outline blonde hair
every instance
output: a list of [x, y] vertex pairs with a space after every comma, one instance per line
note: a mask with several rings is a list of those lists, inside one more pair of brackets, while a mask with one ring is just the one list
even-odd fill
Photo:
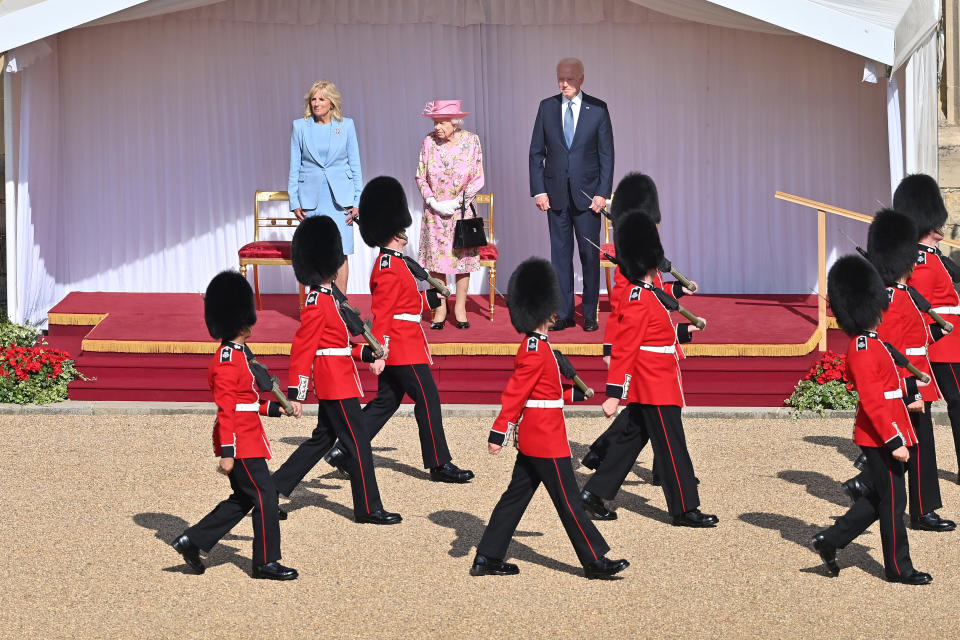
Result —
[[307, 92], [304, 98], [305, 103], [304, 114], [304, 119], [308, 119], [312, 117], [312, 112], [310, 104], [311, 98], [317, 93], [322, 92], [326, 98], [330, 100], [331, 104], [331, 117], [339, 122], [343, 120], [342, 109], [342, 98], [333, 82], [325, 80], [321, 80], [313, 83]]

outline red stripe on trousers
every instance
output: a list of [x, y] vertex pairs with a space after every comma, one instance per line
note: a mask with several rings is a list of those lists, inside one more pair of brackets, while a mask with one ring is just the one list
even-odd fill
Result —
[[661, 409], [658, 406], [658, 414], [661, 421], [662, 428], [668, 448], [668, 449], [675, 474], [681, 499], [681, 504], [684, 511], [686, 513], [685, 502], [683, 495], [682, 488], [679, 478], [679, 475], [676, 466], [675, 461], [669, 441], [669, 438], [666, 431]]
[[918, 442], [917, 451], [916, 461], [917, 471], [917, 491], [918, 501], [920, 509], [920, 514], [922, 515], [926, 513], [923, 507], [922, 502], [922, 484], [920, 476], [920, 463], [919, 446]]
[[440, 465], [434, 436], [432, 426], [432, 422], [430, 418], [430, 414], [429, 407], [426, 400], [425, 392], [419, 377], [416, 372], [414, 365], [410, 365], [413, 372], [417, 380], [421, 390], [421, 396], [423, 399], [424, 404], [427, 409], [428, 428], [429, 426], [435, 456], [435, 460], [438, 466]]
[[339, 402], [344, 418], [349, 430], [355, 446], [355, 451], [357, 451], [357, 462], [360, 469], [361, 480], [363, 489], [366, 509], [367, 513], [370, 513], [368, 497], [365, 485], [365, 481], [362, 463], [359, 458], [358, 444], [354, 433], [341, 400]]
[[553, 460], [558, 477], [558, 481], [565, 501], [568, 509], [574, 519], [590, 550], [596, 560], [598, 559], [594, 550], [573, 511], [571, 507], [564, 488], [562, 478], [560, 474], [556, 459], [551, 459]]
[[888, 463], [888, 471], [890, 478], [891, 500], [891, 518], [893, 529], [892, 528], [893, 536], [893, 548], [891, 552], [895, 567], [899, 576], [901, 573], [896, 558], [896, 534], [895, 499], [893, 482], [892, 477], [892, 469], [890, 469]]
[[257, 492], [258, 500], [260, 504], [261, 523], [264, 555], [264, 564], [267, 564], [267, 542], [265, 530], [265, 522], [263, 508], [262, 497], [258, 486], [257, 485], [248, 469], [244, 459], [239, 459], [252, 484]]

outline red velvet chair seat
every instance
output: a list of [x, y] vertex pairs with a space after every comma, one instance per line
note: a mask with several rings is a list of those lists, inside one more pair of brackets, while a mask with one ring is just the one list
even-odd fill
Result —
[[[608, 242], [610, 243], [605, 243], [601, 244], [602, 250], [614, 257], [616, 257], [615, 247], [613, 242]], [[607, 259], [601, 252], [601, 260]]]
[[479, 248], [479, 260], [487, 260], [496, 261], [498, 258], [498, 250], [496, 246], [492, 244], [486, 244], [488, 245]]
[[245, 245], [238, 251], [240, 259], [291, 259], [291, 241], [287, 240], [267, 240], [251, 242]]

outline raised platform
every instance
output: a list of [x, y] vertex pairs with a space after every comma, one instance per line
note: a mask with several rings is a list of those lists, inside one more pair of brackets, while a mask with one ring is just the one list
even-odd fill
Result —
[[[70, 389], [71, 400], [100, 400], [209, 401], [205, 372], [217, 343], [209, 338], [203, 320], [202, 299], [199, 294], [140, 293], [93, 293], [73, 292], [49, 312], [49, 342], [74, 354], [79, 369], [93, 380], [75, 382]], [[804, 295], [761, 296], [705, 295], [683, 298], [683, 304], [708, 320], [707, 330], [696, 335], [696, 342], [684, 347], [688, 357], [681, 362], [688, 404], [695, 406], [779, 406], [816, 357], [816, 297]], [[510, 373], [519, 338], [509, 322], [507, 309], [499, 297], [494, 322], [489, 321], [486, 297], [472, 296], [467, 304], [471, 329], [459, 330], [450, 323], [437, 332], [424, 325], [434, 358], [434, 373], [444, 403], [496, 403]], [[285, 382], [290, 343], [298, 325], [298, 300], [296, 295], [265, 295], [250, 344], [261, 360]], [[587, 333], [578, 327], [552, 335], [553, 345], [568, 355], [584, 380], [595, 389], [602, 390], [606, 371], [599, 356], [607, 312], [606, 301], [601, 301], [600, 332]], [[368, 400], [376, 388], [376, 379], [362, 368], [361, 375]], [[366, 315], [369, 311], [370, 296], [350, 296], [350, 300]]]

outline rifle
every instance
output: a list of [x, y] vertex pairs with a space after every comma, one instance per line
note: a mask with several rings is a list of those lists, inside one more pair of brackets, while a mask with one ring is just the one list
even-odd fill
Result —
[[[697, 285], [691, 281], [674, 267], [668, 259], [664, 258], [657, 268], [662, 272], [670, 273], [682, 286], [693, 292], [697, 292]], [[619, 266], [618, 260], [588, 238], [581, 235], [580, 236], [597, 249], [612, 263]]]
[[703, 318], [699, 318], [694, 314], [680, 305], [678, 301], [658, 287], [653, 287], [653, 292], [668, 311], [676, 311], [680, 313], [699, 329], [702, 330], [706, 327], [706, 322]]
[[416, 279], [427, 282], [445, 298], [450, 297], [450, 292], [446, 285], [434, 277], [421, 265], [415, 259], [403, 255], [403, 259]]
[[270, 391], [287, 415], [293, 415], [293, 408], [286, 395], [280, 388], [277, 376], [271, 375], [265, 366], [258, 361], [248, 346], [244, 345], [244, 351], [248, 361], [249, 366], [258, 387], [262, 391]]
[[567, 357], [563, 353], [558, 350], [554, 349], [553, 352], [557, 361], [560, 372], [567, 379], [572, 380], [584, 395], [587, 399], [594, 397], [594, 391], [583, 382], [572, 365]]
[[930, 383], [930, 377], [921, 371], [911, 363], [910, 363], [908, 359], [888, 342], [884, 342], [884, 344], [891, 356], [897, 366], [905, 369], [922, 382], [926, 383]]
[[385, 352], [383, 347], [373, 335], [366, 323], [363, 322], [358, 309], [350, 305], [346, 297], [339, 289], [336, 285], [331, 283], [331, 287], [333, 295], [340, 307], [340, 314], [352, 336], [362, 335], [364, 339], [372, 350], [376, 359], [383, 358]]

